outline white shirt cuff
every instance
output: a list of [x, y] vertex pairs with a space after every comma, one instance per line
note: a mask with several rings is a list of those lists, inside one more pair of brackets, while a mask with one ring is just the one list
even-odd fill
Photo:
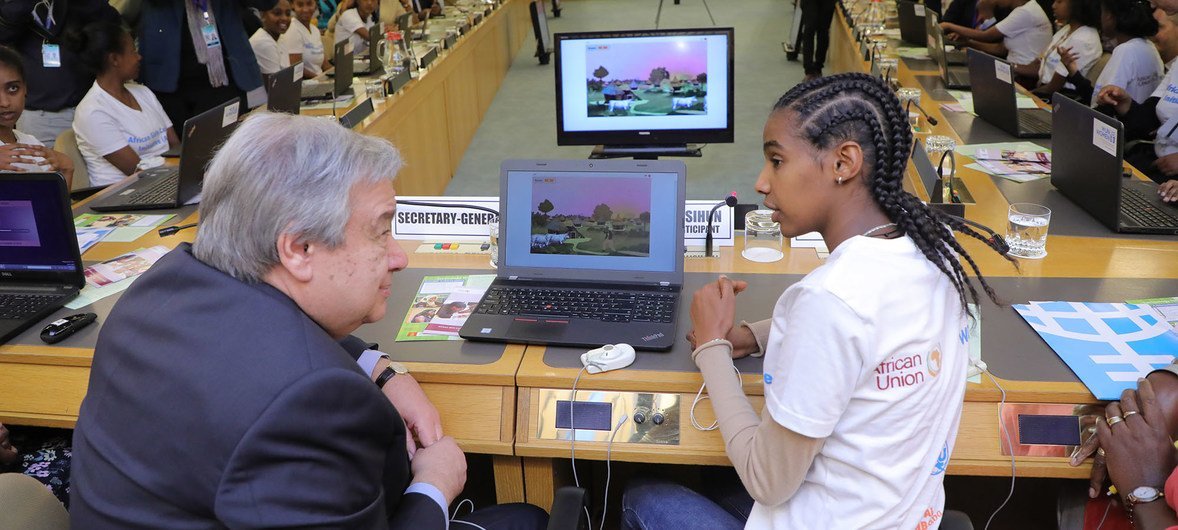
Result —
[[357, 362], [363, 372], [371, 377], [378, 361], [382, 358], [389, 359], [388, 355], [382, 352], [375, 350], [365, 350], [358, 359]]
[[446, 521], [447, 528], [449, 528], [449, 516], [447, 512], [448, 507], [446, 503], [445, 498], [440, 491], [434, 486], [428, 483], [422, 482], [412, 483], [405, 491], [404, 494], [417, 493], [425, 495], [432, 499], [440, 508], [443, 512], [443, 516]]

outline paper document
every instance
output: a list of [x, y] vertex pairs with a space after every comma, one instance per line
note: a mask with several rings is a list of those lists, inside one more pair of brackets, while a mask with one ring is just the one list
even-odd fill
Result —
[[[442, 329], [436, 329], [434, 334], [426, 333], [426, 329], [440, 312], [444, 313], [443, 319], [452, 320], [459, 311], [443, 310], [444, 304], [456, 290], [479, 290], [479, 295], [473, 299], [476, 304], [481, 297], [481, 293], [495, 280], [495, 275], [451, 275], [449, 276], [425, 276], [406, 313], [396, 338], [398, 342], [417, 341], [458, 340], [457, 328], [452, 335], [436, 333]], [[467, 312], [462, 318], [463, 321], [470, 314]]]
[[1170, 324], [1173, 329], [1178, 333], [1178, 297], [1162, 297], [1160, 298], [1154, 298], [1131, 300], [1126, 301], [1130, 304], [1143, 305], [1148, 306], [1158, 313], [1158, 316]]

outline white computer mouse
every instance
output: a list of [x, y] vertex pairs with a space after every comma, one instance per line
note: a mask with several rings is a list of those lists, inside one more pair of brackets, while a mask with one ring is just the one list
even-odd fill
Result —
[[588, 372], [594, 374], [624, 368], [633, 363], [636, 357], [635, 350], [629, 344], [619, 343], [620, 344], [607, 345], [587, 352], [581, 355], [582, 362]]

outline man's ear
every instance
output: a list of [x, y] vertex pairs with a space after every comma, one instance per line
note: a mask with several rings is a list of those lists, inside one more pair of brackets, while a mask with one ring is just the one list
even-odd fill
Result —
[[286, 269], [291, 276], [299, 281], [308, 282], [313, 278], [312, 265], [314, 257], [315, 245], [307, 243], [296, 235], [284, 232], [279, 235], [276, 244], [279, 260], [282, 267]]

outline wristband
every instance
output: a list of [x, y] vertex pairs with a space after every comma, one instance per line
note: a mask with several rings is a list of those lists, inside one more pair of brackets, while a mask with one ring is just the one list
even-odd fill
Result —
[[714, 346], [722, 344], [726, 345], [730, 352], [733, 348], [731, 342], [724, 338], [715, 338], [698, 345], [692, 352], [692, 360], [694, 362], [699, 354], [703, 351]]

